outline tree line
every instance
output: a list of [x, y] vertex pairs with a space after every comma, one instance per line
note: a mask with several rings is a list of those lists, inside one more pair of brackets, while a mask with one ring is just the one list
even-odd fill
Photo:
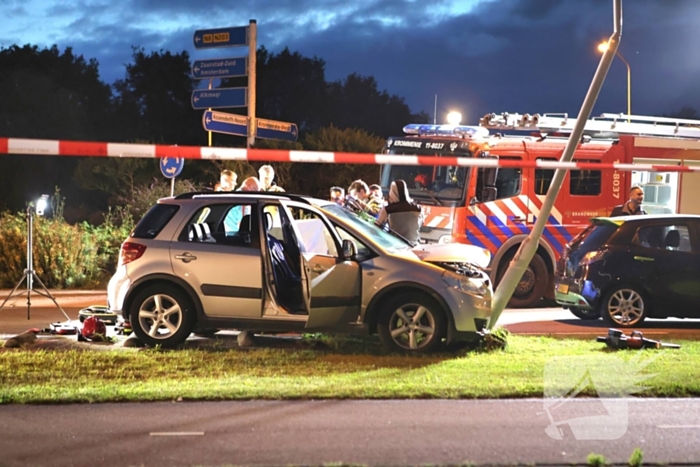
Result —
[[[132, 61], [125, 65], [124, 77], [109, 85], [100, 79], [98, 60], [74, 54], [70, 46], [62, 51], [56, 46], [41, 49], [32, 45], [0, 48], [0, 137], [124, 142], [207, 146], [207, 134], [202, 127], [202, 110], [192, 110], [191, 93], [201, 84], [191, 76], [191, 59], [187, 52], [174, 53], [162, 50], [148, 53], [141, 47], [132, 48]], [[257, 117], [296, 123], [300, 131], [300, 140], [295, 144], [258, 140], [256, 146], [332, 151], [379, 152], [388, 136], [399, 134], [406, 123], [429, 121], [425, 113], [413, 114], [403, 98], [379, 89], [375, 78], [354, 73], [341, 80], [329, 82], [325, 75], [325, 61], [316, 57], [310, 58], [286, 49], [276, 54], [262, 47], [257, 52]], [[136, 205], [143, 200], [169, 191], [155, 160], [1, 155], [0, 160], [0, 209], [21, 210], [27, 201], [43, 193], [53, 193], [57, 186], [66, 200], [64, 215], [68, 220], [79, 221], [97, 217], [111, 205]], [[378, 178], [378, 166], [329, 166], [325, 164], [276, 164], [278, 182], [289, 191], [325, 196], [330, 185], [346, 185], [355, 178], [363, 177], [374, 183]], [[187, 161], [178, 186], [180, 190], [211, 186], [222, 168], [232, 168], [242, 177], [255, 174], [256, 167], [244, 162], [218, 161]], [[244, 147], [247, 140], [243, 137], [213, 134], [213, 146]], [[221, 80], [217, 87], [248, 86], [246, 77]], [[247, 108], [223, 110], [232, 113], [247, 114]]]

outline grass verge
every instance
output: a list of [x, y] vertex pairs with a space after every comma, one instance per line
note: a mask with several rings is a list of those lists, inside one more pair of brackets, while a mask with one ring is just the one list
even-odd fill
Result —
[[[586, 366], [596, 365], [607, 367], [612, 362], [622, 369], [644, 360], [643, 374], [648, 377], [638, 395], [649, 397], [687, 397], [700, 395], [700, 342], [680, 341], [683, 347], [679, 350], [608, 351], [603, 344], [588, 340], [510, 336], [508, 347], [503, 351], [487, 352], [464, 349], [453, 352], [420, 357], [409, 357], [385, 353], [376, 338], [340, 337], [295, 344], [290, 348], [263, 347], [250, 349], [228, 349], [215, 345], [209, 349], [77, 351], [0, 351], [0, 404], [178, 400], [356, 398], [507, 398], [540, 397], [546, 392], [545, 369], [557, 359], [568, 359]], [[588, 387], [579, 395], [596, 396], [595, 388]], [[562, 387], [566, 389], [570, 383], [565, 381]]]

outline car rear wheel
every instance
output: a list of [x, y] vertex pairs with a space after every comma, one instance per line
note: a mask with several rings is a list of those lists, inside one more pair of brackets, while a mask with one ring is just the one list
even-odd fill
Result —
[[601, 315], [606, 322], [617, 327], [632, 327], [641, 324], [648, 313], [648, 302], [644, 294], [633, 287], [624, 286], [614, 288], [607, 293], [602, 303]]
[[[532, 307], [538, 305], [544, 296], [549, 282], [549, 275], [545, 261], [539, 254], [536, 254], [531, 261], [519, 282], [508, 304], [509, 307], [520, 308]], [[497, 287], [500, 283], [508, 268], [513, 256], [509, 255], [500, 261], [496, 281]]]
[[578, 307], [569, 307], [569, 311], [577, 317], [583, 320], [597, 320], [602, 316], [598, 310], [590, 309], [585, 309]]
[[420, 292], [404, 293], [388, 302], [380, 314], [377, 328], [381, 341], [388, 349], [409, 354], [427, 353], [439, 349], [446, 334], [447, 325], [444, 310], [434, 299]]
[[130, 321], [133, 331], [141, 341], [150, 346], [160, 345], [164, 347], [173, 347], [185, 341], [191, 333], [195, 323], [195, 311], [190, 299], [184, 292], [175, 287], [167, 285], [154, 285], [146, 288], [136, 296], [130, 307]]

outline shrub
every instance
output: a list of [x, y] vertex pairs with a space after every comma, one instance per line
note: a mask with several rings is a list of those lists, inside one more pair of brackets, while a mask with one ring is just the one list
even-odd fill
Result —
[[[33, 220], [33, 268], [46, 287], [58, 288], [67, 287], [78, 287], [95, 284], [97, 278], [97, 254], [93, 235], [77, 226], [68, 225], [62, 218], [47, 219], [36, 216]], [[2, 237], [0, 249], [0, 284], [5, 287], [14, 286], [20, 280], [27, 265], [27, 252], [28, 232], [26, 215], [22, 213], [14, 214], [4, 213], [0, 219], [0, 230]]]
[[110, 208], [104, 218], [104, 222], [98, 226], [94, 226], [86, 222], [82, 222], [81, 226], [85, 231], [93, 235], [96, 250], [97, 260], [96, 268], [99, 270], [100, 281], [107, 280], [114, 272], [117, 266], [119, 251], [122, 243], [128, 236], [135, 224], [133, 217], [130, 212], [130, 206]]
[[[50, 219], [34, 216], [33, 221], [33, 269], [47, 288], [70, 288], [95, 286], [104, 283], [115, 270], [120, 246], [133, 227], [134, 222], [126, 207], [108, 211], [103, 223], [97, 227], [84, 222], [77, 225], [69, 225], [60, 215]], [[26, 213], [13, 214], [6, 212], [0, 215], [0, 287], [14, 287], [22, 278], [27, 265], [27, 244], [28, 230]]]

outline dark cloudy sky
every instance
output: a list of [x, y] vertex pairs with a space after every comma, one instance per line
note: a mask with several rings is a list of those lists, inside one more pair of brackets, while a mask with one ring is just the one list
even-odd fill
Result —
[[[341, 79], [351, 73], [375, 76], [381, 89], [405, 98], [412, 110], [433, 114], [434, 95], [438, 94], [438, 120], [450, 109], [462, 111], [466, 123], [475, 123], [486, 112], [578, 112], [600, 57], [595, 45], [612, 33], [612, 0], [0, 0], [0, 46], [25, 45], [72, 47], [76, 53], [99, 60], [102, 79], [109, 83], [124, 76], [124, 64], [130, 62], [132, 46], [142, 46], [147, 52], [161, 50], [188, 51], [193, 59], [245, 56], [243, 47], [194, 51], [192, 40], [194, 30], [247, 25], [250, 19], [258, 20], [258, 44], [276, 53], [286, 47], [303, 55], [325, 59], [327, 80]], [[623, 0], [623, 34], [619, 52], [628, 60], [632, 71], [632, 110], [634, 114], [657, 115], [673, 112], [687, 105], [700, 110], [700, 0]], [[627, 111], [626, 67], [616, 57], [593, 114]]]

